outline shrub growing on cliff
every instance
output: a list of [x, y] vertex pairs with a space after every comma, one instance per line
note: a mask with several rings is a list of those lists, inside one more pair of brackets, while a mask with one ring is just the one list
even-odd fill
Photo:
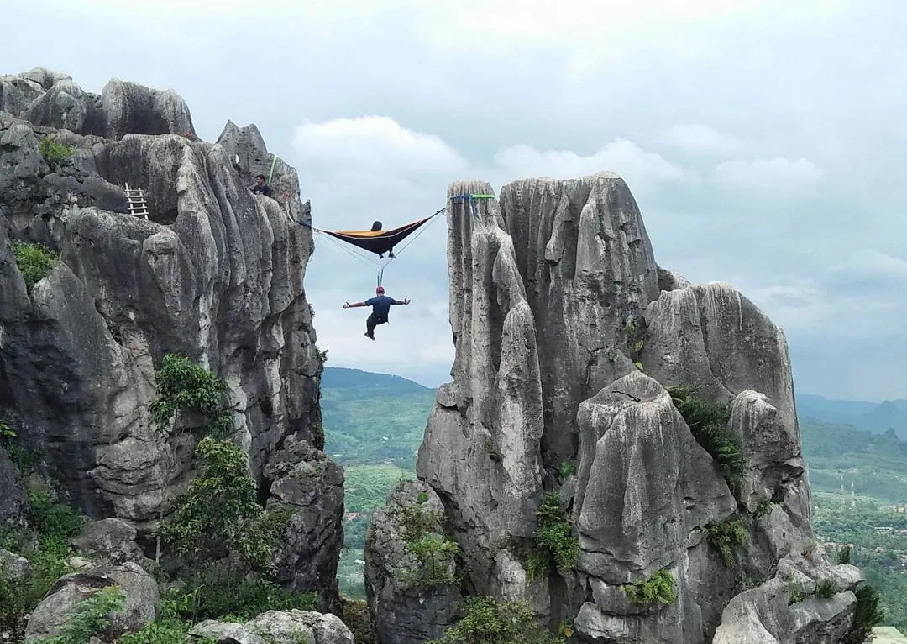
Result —
[[675, 406], [684, 419], [698, 443], [716, 460], [719, 470], [733, 491], [737, 491], [742, 483], [746, 472], [747, 458], [739, 441], [729, 432], [727, 427], [730, 417], [728, 406], [717, 405], [703, 400], [696, 395], [695, 387], [669, 387], [667, 390]]
[[51, 171], [55, 171], [63, 162], [67, 161], [71, 158], [73, 150], [71, 146], [55, 140], [46, 135], [39, 143], [39, 151], [44, 157], [51, 169]]
[[440, 639], [430, 640], [427, 644], [564, 644], [564, 638], [551, 633], [538, 624], [532, 608], [524, 601], [499, 602], [489, 597], [472, 597], [464, 600], [465, 615], [458, 623], [448, 629]]
[[676, 598], [673, 575], [666, 569], [660, 569], [647, 579], [623, 586], [624, 592], [631, 603], [638, 606], [649, 606], [655, 603], [670, 604], [674, 602]]
[[884, 612], [879, 607], [879, 597], [877, 592], [871, 585], [863, 583], [854, 591], [857, 599], [856, 607], [851, 628], [844, 637], [841, 644], [861, 644], [866, 641], [875, 626], [879, 624], [884, 618]]
[[535, 535], [535, 545], [549, 556], [549, 560], [553, 560], [559, 570], [566, 571], [573, 569], [579, 558], [579, 547], [578, 538], [574, 535], [572, 525], [569, 519], [560, 507], [560, 495], [556, 492], [546, 492], [536, 513], [538, 525]]
[[225, 381], [206, 369], [191, 362], [187, 357], [176, 354], [165, 354], [162, 368], [156, 372], [157, 398], [148, 406], [155, 424], [160, 431], [165, 431], [175, 414], [181, 410], [185, 410], [199, 413], [211, 420], [210, 433], [217, 436], [223, 436], [229, 429], [232, 423], [231, 410], [222, 408], [222, 398], [227, 386]]
[[23, 277], [27, 290], [30, 292], [36, 283], [45, 277], [53, 267], [59, 263], [59, 254], [42, 244], [32, 243], [11, 243], [17, 266]]
[[711, 522], [705, 526], [708, 542], [720, 552], [724, 563], [728, 567], [732, 566], [736, 560], [735, 546], [746, 544], [748, 536], [747, 528], [743, 518], [737, 518]]
[[177, 554], [183, 555], [192, 554], [195, 559], [214, 560], [234, 551], [253, 571], [268, 572], [273, 570], [272, 553], [277, 541], [285, 529], [290, 516], [289, 510], [276, 506], [265, 509], [256, 501], [257, 489], [248, 468], [246, 454], [232, 441], [206, 437], [199, 442], [196, 452], [200, 460], [198, 474], [185, 491], [176, 497], [174, 514], [160, 524], [158, 531], [164, 543], [172, 544]]
[[458, 544], [444, 535], [442, 526], [443, 512], [432, 509], [425, 505], [428, 495], [420, 492], [414, 505], [398, 505], [393, 513], [403, 529], [403, 537], [408, 550], [417, 558], [418, 564], [414, 569], [398, 573], [399, 580], [406, 588], [422, 588], [455, 584], [458, 580], [456, 565], [456, 558], [460, 551]]

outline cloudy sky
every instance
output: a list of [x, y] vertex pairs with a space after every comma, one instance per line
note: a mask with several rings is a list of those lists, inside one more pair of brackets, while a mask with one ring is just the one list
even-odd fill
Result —
[[[900, 0], [559, 0], [462, 0], [118, 1], [16, 0], [14, 28], [4, 28], [3, 73], [15, 73], [39, 65], [68, 73], [86, 90], [98, 92], [111, 76], [181, 92], [191, 107], [198, 134], [215, 141], [226, 121], [259, 126], [271, 150], [298, 168], [304, 197], [312, 200], [316, 227], [366, 228], [377, 218], [390, 228], [429, 214], [443, 206], [449, 181], [470, 178], [490, 180], [497, 189], [508, 180], [538, 175], [566, 178], [610, 169], [623, 175], [638, 201], [659, 262], [694, 281], [725, 280], [743, 291], [784, 328], [790, 343], [797, 391], [871, 400], [907, 397], [905, 325], [907, 165], [907, 4]], [[341, 303], [371, 296], [375, 271], [330, 241], [320, 239], [306, 278], [321, 346], [329, 350], [330, 365], [398, 373], [433, 386], [448, 379], [453, 352], [447, 310], [444, 219], [440, 217], [385, 272], [384, 283], [395, 298], [411, 297], [414, 305], [396, 309], [374, 343], [362, 336], [365, 309], [342, 310]]]

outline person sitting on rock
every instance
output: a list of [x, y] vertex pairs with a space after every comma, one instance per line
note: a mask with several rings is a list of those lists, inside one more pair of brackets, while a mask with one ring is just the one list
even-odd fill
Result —
[[256, 183], [249, 189], [254, 193], [262, 194], [269, 197], [272, 196], [272, 190], [270, 186], [266, 183], [266, 177], [262, 174], [258, 174], [256, 177]]
[[389, 310], [392, 305], [409, 305], [411, 300], [405, 299], [402, 301], [398, 301], [391, 297], [385, 295], [385, 290], [383, 286], [376, 287], [376, 296], [368, 300], [351, 304], [347, 301], [343, 306], [344, 309], [368, 306], [372, 306], [372, 312], [366, 320], [366, 331], [364, 335], [375, 341], [374, 330], [376, 325], [388, 323]]

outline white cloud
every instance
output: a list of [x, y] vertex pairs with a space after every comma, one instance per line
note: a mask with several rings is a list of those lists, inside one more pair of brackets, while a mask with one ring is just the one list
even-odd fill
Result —
[[783, 157], [777, 157], [770, 159], [759, 159], [752, 161], [733, 160], [723, 162], [717, 165], [714, 171], [715, 177], [719, 182], [732, 189], [767, 191], [779, 193], [812, 193], [822, 173], [812, 162], [802, 157], [793, 160]]
[[317, 163], [342, 168], [347, 172], [365, 171], [383, 174], [440, 173], [458, 172], [466, 167], [466, 162], [457, 152], [437, 136], [417, 132], [407, 129], [392, 119], [384, 116], [365, 116], [354, 118], [342, 118], [320, 123], [308, 122], [295, 128], [294, 147], [303, 164]]
[[734, 137], [723, 134], [712, 128], [697, 124], [677, 124], [667, 134], [665, 138], [667, 143], [693, 153], [702, 153], [722, 155], [740, 151], [745, 148], [744, 144]]
[[660, 182], [683, 180], [686, 175], [682, 169], [672, 164], [659, 154], [645, 151], [633, 142], [623, 139], [615, 139], [590, 156], [581, 156], [569, 150], [549, 150], [539, 151], [528, 145], [516, 145], [500, 151], [495, 155], [495, 162], [513, 178], [540, 176], [563, 179], [589, 175], [604, 171], [614, 172], [622, 176], [634, 192], [643, 192]]

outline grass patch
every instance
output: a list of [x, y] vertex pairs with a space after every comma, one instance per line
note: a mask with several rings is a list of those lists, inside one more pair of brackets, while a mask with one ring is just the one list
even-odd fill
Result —
[[684, 419], [696, 440], [717, 462], [719, 470], [733, 491], [738, 492], [745, 477], [747, 465], [747, 457], [738, 439], [729, 432], [727, 427], [730, 417], [729, 407], [708, 402], [697, 397], [695, 387], [669, 387], [667, 390], [675, 406]]
[[60, 262], [59, 254], [55, 251], [42, 244], [34, 243], [22, 243], [12, 242], [11, 245], [17, 266], [23, 278], [27, 290], [31, 292], [34, 286], [49, 273], [51, 269]]

